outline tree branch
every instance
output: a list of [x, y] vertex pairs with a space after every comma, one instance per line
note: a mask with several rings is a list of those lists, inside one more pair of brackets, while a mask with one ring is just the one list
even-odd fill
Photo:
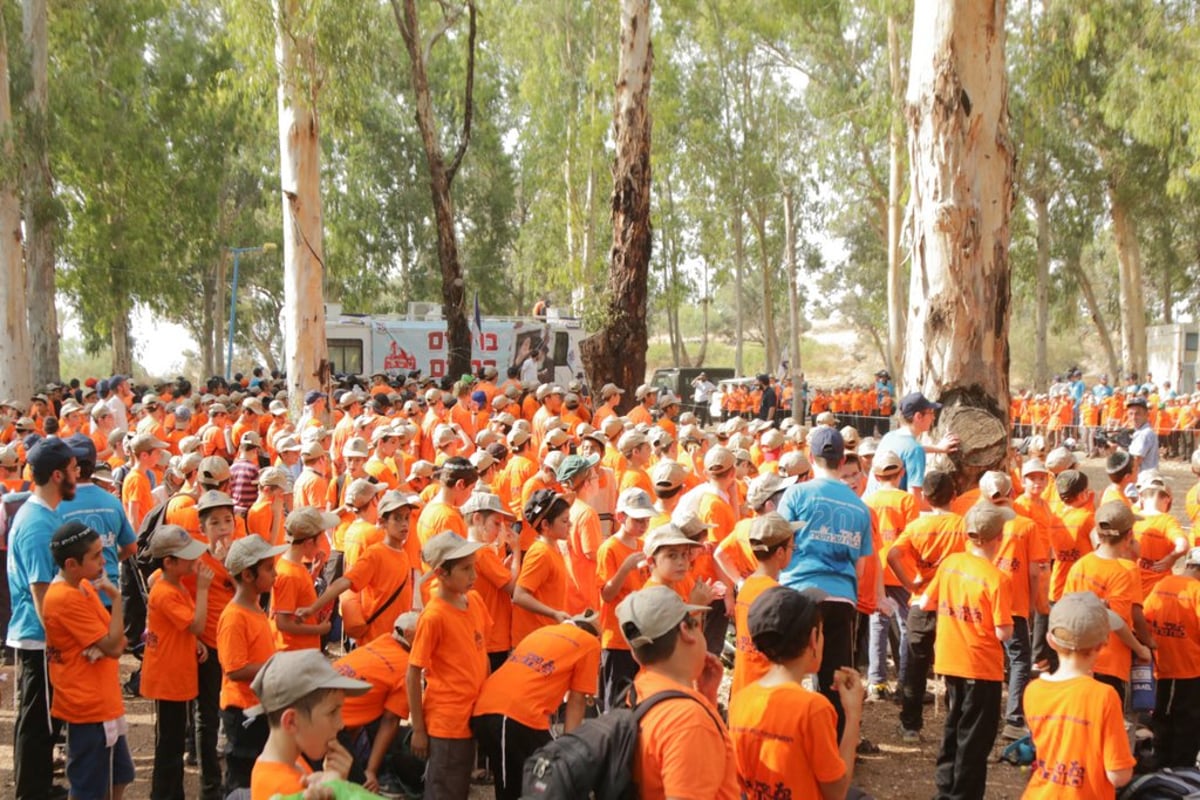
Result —
[[452, 184], [470, 142], [471, 128], [473, 113], [473, 90], [475, 63], [475, 53], [477, 26], [475, 0], [468, 0], [467, 4], [468, 16], [468, 39], [467, 68], [465, 86], [464, 117], [462, 131], [456, 151], [446, 170], [447, 184]]

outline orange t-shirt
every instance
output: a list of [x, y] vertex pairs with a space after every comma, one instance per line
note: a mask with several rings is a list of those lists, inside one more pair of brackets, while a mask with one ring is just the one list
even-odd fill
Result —
[[304, 791], [302, 779], [313, 772], [303, 757], [298, 759], [293, 765], [259, 759], [255, 762], [251, 776], [251, 800], [270, 800], [276, 796], [297, 794]]
[[999, 569], [1010, 577], [1012, 589], [1012, 603], [1011, 612], [1013, 616], [1029, 619], [1031, 610], [1030, 579], [1030, 564], [1046, 562], [1049, 558], [1049, 553], [1042, 549], [1042, 539], [1036, 535], [1034, 522], [1018, 515], [1005, 523], [1001, 544], [993, 562]]
[[257, 705], [259, 700], [250, 687], [250, 681], [235, 681], [229, 678], [229, 673], [251, 664], [264, 664], [275, 651], [274, 632], [266, 614], [259, 610], [250, 610], [235, 602], [230, 602], [221, 614], [217, 635], [217, 646], [222, 672], [222, 685], [220, 695], [220, 708], [233, 707], [247, 709]]
[[1187, 542], [1187, 536], [1172, 514], [1167, 513], [1150, 515], [1135, 523], [1132, 536], [1138, 545], [1138, 557], [1136, 562], [1140, 572], [1143, 593], [1147, 595], [1161, 579], [1170, 574], [1170, 567], [1163, 571], [1156, 571], [1153, 567], [1155, 563], [1174, 552], [1176, 540], [1182, 539]]
[[[1064, 587], [1064, 592], [1091, 591], [1107, 604], [1109, 608], [1120, 616], [1131, 630], [1133, 626], [1132, 607], [1141, 604], [1143, 597], [1141, 589], [1139, 572], [1133, 562], [1122, 559], [1108, 559], [1095, 552], [1082, 556], [1070, 569]], [[1120, 640], [1115, 632], [1111, 632], [1106, 646], [1102, 648], [1094, 668], [1095, 673], [1112, 676], [1124, 681], [1129, 680], [1132, 658], [1131, 650]]]
[[642, 669], [634, 680], [636, 696], [643, 700], [660, 691], [671, 690], [685, 692], [695, 699], [681, 698], [662, 701], [646, 713], [641, 722], [633, 774], [641, 800], [663, 800], [667, 798], [711, 798], [715, 800], [736, 800], [739, 796], [737, 765], [731, 738], [712, 704], [693, 687], [680, 684], [656, 672]]
[[427, 732], [430, 736], [449, 739], [471, 739], [469, 723], [472, 711], [488, 673], [489, 665], [485, 646], [491, 621], [482, 600], [477, 593], [467, 592], [467, 608], [460, 608], [437, 596], [432, 597], [419, 618], [409, 661], [410, 665], [424, 670], [425, 688], [422, 702]]
[[1190, 488], [1185, 497], [1185, 506], [1186, 514], [1191, 523], [1193, 530], [1193, 547], [1200, 543], [1200, 481]]
[[758, 567], [758, 561], [747, 539], [753, 523], [753, 517], [747, 517], [738, 521], [730, 535], [725, 538], [716, 548], [714, 552], [714, 557], [719, 556], [727, 562], [731, 562], [734, 569], [733, 577], [737, 580], [746, 580]]
[[618, 495], [627, 489], [632, 488], [639, 488], [645, 490], [650, 497], [654, 497], [654, 486], [645, 469], [633, 466], [628, 466], [622, 474], [619, 483], [619, 488]]
[[494, 546], [486, 546], [477, 551], [475, 563], [477, 578], [473, 588], [477, 591], [484, 602], [492, 621], [486, 648], [488, 653], [505, 652], [511, 649], [512, 603], [510, 594], [504, 589], [513, 579], [510, 567], [504, 563]]
[[737, 593], [735, 605], [735, 656], [730, 695], [730, 708], [735, 707], [741, 703], [739, 696], [741, 690], [762, 678], [770, 668], [770, 661], [757, 650], [753, 643], [748, 626], [748, 614], [751, 605], [757, 597], [767, 590], [778, 585], [778, 581], [768, 576], [752, 575], [744, 583], [741, 589]]
[[422, 546], [435, 536], [446, 531], [453, 531], [466, 539], [468, 532], [466, 522], [458, 508], [442, 501], [435, 499], [423, 508], [418, 519], [417, 528], [417, 534], [419, 541]]
[[[236, 587], [226, 568], [211, 553], [206, 551], [199, 560], [214, 571], [214, 578], [209, 588], [207, 603], [205, 629], [199, 638], [203, 643], [211, 648], [217, 647], [217, 633], [221, 613], [233, 598]], [[189, 574], [182, 577], [181, 583], [195, 602], [197, 594], [195, 574]]]
[[368, 548], [383, 541], [386, 537], [385, 531], [375, 523], [360, 519], [353, 522], [345, 529], [342, 540], [345, 568], [348, 569], [359, 560]]
[[[618, 650], [629, 650], [629, 646], [622, 633], [616, 615], [616, 608], [624, 598], [634, 591], [641, 589], [646, 579], [645, 567], [632, 569], [628, 574], [617, 595], [612, 602], [600, 600], [601, 645], [603, 649]], [[618, 535], [614, 534], [602, 543], [597, 554], [596, 583], [597, 593], [617, 575], [621, 567], [630, 556], [641, 552], [640, 541], [638, 548], [632, 548], [625, 544]]]
[[341, 675], [371, 683], [372, 689], [360, 696], [346, 696], [342, 710], [343, 721], [346, 727], [352, 729], [369, 724], [380, 718], [385, 711], [391, 711], [397, 718], [407, 719], [410, 713], [406, 690], [406, 676], [410, 652], [388, 632], [358, 647], [342, 658], [334, 662], [333, 666]]
[[118, 659], [104, 656], [92, 663], [82, 653], [108, 635], [110, 618], [91, 583], [83, 579], [76, 588], [64, 580], [54, 579], [47, 589], [43, 604], [43, 612], [50, 683], [54, 687], [51, 710], [54, 717], [70, 723], [84, 724], [115, 720], [125, 714], [120, 684]]
[[925, 594], [924, 609], [938, 611], [935, 647], [935, 671], [947, 675], [975, 680], [1002, 681], [1004, 677], [1004, 650], [993, 628], [1012, 625], [1011, 602], [1012, 591], [1010, 578], [988, 560], [971, 553], [954, 553], [943, 560]]
[[931, 581], [941, 562], [950, 555], [961, 552], [965, 549], [966, 539], [965, 523], [963, 517], [952, 513], [924, 513], [908, 524], [892, 546], [901, 548], [901, 552], [911, 552], [915, 566], [924, 583]]
[[534, 730], [549, 730], [550, 715], [558, 709], [568, 690], [591, 696], [597, 694], [600, 662], [600, 643], [597, 637], [570, 622], [540, 628], [518, 643], [504, 664], [486, 679], [474, 708], [474, 715], [497, 714], [506, 716]]
[[407, 553], [402, 550], [396, 550], [382, 542], [368, 548], [361, 557], [343, 574], [351, 584], [353, 591], [359, 592], [364, 619], [368, 619], [401, 587], [396, 599], [369, 625], [362, 641], [370, 641], [391, 631], [398, 616], [412, 608], [413, 602], [412, 566]]
[[[883, 570], [884, 586], [899, 586], [900, 584], [893, 571], [887, 563], [887, 554], [905, 528], [919, 516], [916, 500], [911, 493], [895, 488], [883, 487], [864, 498], [864, 501], [875, 514], [881, 544], [878, 553]], [[907, 565], [910, 571], [915, 568], [910, 561]]]
[[135, 531], [139, 529], [143, 518], [154, 506], [151, 487], [149, 479], [143, 471], [135, 468], [128, 473], [122, 484], [121, 497], [123, 506]]
[[[516, 585], [533, 595], [535, 599], [553, 609], [565, 610], [567, 606], [569, 577], [565, 560], [558, 548], [539, 539], [529, 548], [524, 557]], [[557, 623], [554, 618], [533, 613], [514, 604], [512, 618], [512, 642], [519, 642], [538, 628]]]
[[[270, 607], [272, 616], [277, 620], [279, 614], [290, 612], [314, 604], [317, 598], [312, 576], [303, 564], [290, 561], [284, 556], [276, 560], [276, 577], [271, 593]], [[320, 648], [320, 634], [289, 634], [279, 630], [276, 620], [272, 626], [275, 632], [275, 649], [282, 651], [289, 651]], [[314, 624], [319, 620], [315, 615], [297, 619], [299, 623]]]
[[148, 596], [147, 631], [143, 662], [141, 693], [146, 698], [169, 701], [190, 701], [198, 696], [198, 665], [196, 647], [196, 637], [189, 629], [195, 617], [195, 601], [186, 589], [160, 578], [153, 585]]
[[279, 527], [278, 536], [271, 537], [271, 528], [274, 518], [271, 500], [261, 497], [249, 509], [246, 516], [246, 526], [249, 533], [256, 534], [269, 543], [276, 546], [286, 543], [286, 532], [282, 523]]
[[1022, 800], [1090, 800], [1115, 797], [1116, 790], [1107, 778], [1106, 771], [1117, 771], [1129, 768], [1135, 764], [1125, 729], [1120, 699], [1114, 689], [1086, 675], [1063, 681], [1037, 679], [1027, 685], [1023, 700], [1025, 717], [1038, 753]]
[[1181, 575], [1167, 575], [1160, 580], [1145, 600], [1144, 613], [1158, 643], [1154, 664], [1156, 677], [1163, 679], [1192, 679], [1200, 677], [1200, 581]]
[[1116, 500], [1122, 502], [1127, 506], [1132, 506], [1132, 502], [1121, 487], [1116, 484], [1110, 483], [1105, 489], [1097, 506]]
[[313, 469], [305, 467], [296, 479], [293, 489], [293, 508], [312, 507], [320, 509], [325, 509], [330, 480]]
[[574, 614], [589, 608], [596, 610], [599, 606], [599, 592], [596, 583], [596, 560], [599, 549], [604, 539], [598, 513], [581, 499], [576, 499], [569, 509], [570, 529], [567, 541], [568, 560], [567, 565], [570, 578], [567, 611]]
[[738, 692], [736, 704], [731, 705], [729, 726], [736, 755], [738, 778], [743, 798], [822, 798], [821, 784], [840, 780], [847, 772], [838, 747], [836, 711], [828, 699], [795, 683], [767, 686], [754, 682]]
[[1049, 598], [1051, 602], [1056, 602], [1061, 598], [1068, 574], [1074, 563], [1093, 550], [1090, 535], [1095, 525], [1093, 510], [1085, 507], [1065, 507], [1061, 514], [1062, 527], [1059, 533], [1050, 541], [1054, 560], [1052, 565]]

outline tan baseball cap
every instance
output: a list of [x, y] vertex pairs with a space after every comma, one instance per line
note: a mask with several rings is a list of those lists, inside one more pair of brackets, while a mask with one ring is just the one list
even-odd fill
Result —
[[170, 445], [149, 434], [139, 434], [134, 436], [129, 445], [129, 449], [135, 454], [146, 453], [150, 452], [154, 450], [167, 449]]
[[643, 541], [643, 553], [647, 556], [653, 556], [656, 551], [664, 547], [680, 545], [694, 546], [698, 544], [687, 536], [679, 527], [672, 523], [667, 523], [651, 530], [646, 535]]
[[1007, 499], [1012, 495], [1012, 483], [1007, 473], [1000, 471], [990, 471], [985, 473], [980, 477], [979, 487], [981, 496], [991, 501]]
[[765, 550], [793, 539], [796, 530], [803, 527], [803, 523], [793, 523], [788, 521], [775, 511], [757, 516], [752, 521], [748, 539], [753, 549], [758, 550]]
[[989, 503], [978, 503], [970, 508], [965, 516], [966, 530], [968, 534], [982, 541], [990, 541], [1002, 535], [1004, 526], [1007, 521], [1015, 517], [1015, 512], [1005, 506], [1000, 506]]
[[352, 437], [345, 442], [341, 454], [343, 458], [349, 457], [368, 458], [370, 456], [368, 444], [365, 439], [358, 437]]
[[704, 606], [686, 604], [674, 590], [665, 586], [654, 586], [631, 593], [617, 606], [617, 616], [624, 636], [631, 646], [638, 647], [650, 644], [680, 625], [688, 614], [710, 610]]
[[316, 460], [326, 456], [327, 454], [325, 450], [321, 445], [319, 441], [308, 441], [302, 445], [300, 450], [302, 458], [306, 460]]
[[355, 508], [361, 508], [368, 504], [371, 499], [387, 490], [386, 484], [362, 478], [358, 478], [351, 481], [345, 492], [345, 502]]
[[640, 446], [648, 443], [648, 438], [643, 434], [635, 430], [623, 434], [619, 439], [617, 444], [617, 448], [622, 454], [627, 455]]
[[248, 431], [243, 433], [239, 443], [240, 449], [260, 448], [262, 444], [260, 435], [256, 432], [252, 431]]
[[230, 479], [231, 475], [228, 462], [220, 456], [209, 456], [202, 459], [198, 468], [198, 475], [200, 483], [207, 486], [216, 486]]
[[459, 509], [464, 517], [468, 517], [470, 514], [480, 512], [500, 514], [511, 519], [515, 519], [515, 515], [504, 506], [498, 495], [487, 491], [474, 491]]
[[624, 394], [624, 390], [613, 383], [606, 383], [601, 388], [600, 393], [600, 397], [602, 400], [606, 400], [614, 395]]
[[417, 460], [412, 465], [409, 473], [405, 480], [411, 481], [417, 478], [431, 478], [434, 474], [436, 468], [434, 464], [426, 460]]
[[195, 506], [198, 512], [202, 512], [212, 508], [226, 507], [233, 508], [234, 504], [232, 497], [226, 493], [214, 490], [210, 490], [203, 493], [197, 500]]
[[1113, 500], [1103, 504], [1097, 509], [1095, 517], [1096, 525], [1100, 532], [1112, 534], [1123, 534], [1131, 530], [1139, 518], [1122, 500]]
[[434, 569], [438, 568], [447, 561], [467, 557], [486, 545], [481, 542], [468, 541], [453, 531], [444, 531], [429, 539], [421, 548], [422, 559]]
[[272, 546], [256, 534], [249, 534], [233, 542], [225, 558], [225, 565], [230, 574], [236, 578], [241, 572], [254, 566], [265, 559], [278, 557], [288, 550], [288, 545]]
[[1062, 647], [1072, 650], [1081, 650], [1096, 647], [1108, 641], [1110, 632], [1125, 628], [1125, 622], [1119, 615], [1108, 609], [1098, 596], [1089, 591], [1064, 594], [1052, 607], [1049, 617], [1048, 630]]
[[395, 490], [385, 492], [381, 497], [377, 509], [379, 516], [381, 517], [391, 512], [404, 507], [410, 507], [415, 508], [421, 506], [421, 501], [419, 495]]
[[1025, 461], [1022, 466], [1022, 478], [1027, 477], [1033, 474], [1048, 474], [1049, 471], [1044, 463], [1040, 459], [1034, 458]]
[[159, 559], [171, 556], [186, 560], [197, 560], [208, 549], [204, 543], [191, 537], [184, 528], [174, 525], [161, 525], [150, 536], [148, 544], [148, 551], [151, 558]]
[[312, 507], [303, 507], [294, 510], [288, 514], [285, 523], [285, 528], [288, 538], [291, 542], [298, 542], [317, 537], [327, 530], [335, 528], [340, 524], [340, 518], [335, 514]]
[[783, 476], [776, 473], [766, 472], [751, 480], [747, 487], [746, 502], [752, 509], [759, 509], [776, 493], [796, 483], [796, 476]]
[[288, 474], [284, 469], [277, 467], [268, 467], [259, 472], [258, 485], [261, 487], [271, 486], [286, 489], [288, 485]]
[[261, 703], [246, 710], [245, 715], [252, 718], [268, 713], [286, 709], [309, 694], [321, 689], [340, 690], [351, 696], [361, 695], [371, 690], [372, 684], [344, 676], [337, 671], [319, 650], [307, 649], [277, 652], [266, 661], [251, 683], [251, 688]]
[[729, 448], [722, 446], [717, 446], [712, 448], [705, 454], [704, 461], [704, 468], [707, 473], [711, 475], [724, 473], [735, 466], [736, 459], [733, 452]]
[[654, 506], [651, 498], [644, 490], [636, 487], [631, 487], [624, 490], [618, 498], [615, 511], [636, 519], [650, 519], [658, 513]]
[[895, 452], [891, 450], [885, 450], [875, 454], [872, 463], [872, 471], [875, 475], [886, 476], [899, 472], [905, 467], [902, 458]]
[[651, 469], [650, 476], [652, 481], [657, 489], [667, 491], [677, 488], [682, 485], [686, 477], [686, 469], [676, 461], [664, 460], [659, 462]]

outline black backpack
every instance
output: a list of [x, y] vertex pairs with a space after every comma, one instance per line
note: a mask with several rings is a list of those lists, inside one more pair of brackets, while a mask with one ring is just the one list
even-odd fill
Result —
[[157, 563], [149, 554], [149, 541], [154, 532], [165, 522], [165, 517], [168, 505], [174, 494], [164, 502], [156, 505], [143, 517], [137, 532], [136, 549], [136, 561], [139, 571], [144, 579], [148, 579], [151, 574], [157, 569]]
[[[666, 690], [652, 695], [632, 708], [617, 708], [586, 721], [572, 732], [561, 736], [539, 749], [525, 761], [523, 773], [521, 800], [559, 800], [563, 798], [594, 798], [598, 800], [635, 800], [636, 791], [632, 781], [640, 720], [654, 706], [666, 700], [683, 699], [698, 702], [694, 696], [678, 690]], [[719, 721], [713, 716], [714, 724], [721, 728]]]
[[1119, 794], [1119, 800], [1193, 800], [1200, 799], [1200, 769], [1190, 768], [1168, 768], [1138, 777], [1125, 787]]
[[24, 490], [7, 492], [0, 495], [0, 533], [3, 537], [3, 542], [7, 550], [9, 543], [9, 535], [12, 525], [17, 513], [31, 495], [31, 491]]

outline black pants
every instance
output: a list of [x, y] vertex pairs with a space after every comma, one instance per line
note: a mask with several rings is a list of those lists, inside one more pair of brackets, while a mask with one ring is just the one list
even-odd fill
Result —
[[1153, 718], [1153, 728], [1156, 740], [1157, 766], [1161, 768], [1168, 767], [1191, 767], [1196, 765], [1197, 754], [1200, 749], [1200, 678], [1185, 679], [1158, 679], [1156, 686], [1156, 703]]
[[936, 791], [935, 800], [982, 800], [986, 791], [987, 764], [996, 735], [1001, 713], [1002, 682], [977, 680], [946, 676], [948, 708], [943, 738], [936, 764], [935, 779]]
[[489, 674], [496, 671], [506, 662], [511, 651], [504, 651], [488, 652], [489, 668]]
[[1122, 710], [1125, 706], [1126, 696], [1127, 682], [1114, 676], [1097, 673], [1092, 676], [1098, 681], [1112, 687], [1116, 691], [1121, 702]]
[[184, 758], [188, 711], [188, 701], [155, 701], [156, 713], [154, 763], [151, 787], [151, 800], [184, 800]]
[[17, 649], [16, 654], [18, 669], [18, 708], [14, 731], [14, 779], [16, 800], [45, 800], [51, 793], [53, 770], [53, 737], [50, 718], [50, 689], [47, 679], [47, 666], [44, 650], [29, 650]]
[[219, 700], [222, 672], [216, 648], [209, 648], [207, 659], [198, 665], [198, 679], [199, 695], [193, 704], [195, 715], [195, 731], [201, 776], [201, 800], [222, 800], [226, 796], [221, 792], [222, 774], [218, 751], [220, 716]]
[[1045, 662], [1049, 664], [1051, 672], [1058, 669], [1058, 657], [1056, 652], [1049, 646], [1046, 636], [1048, 629], [1049, 616], [1041, 614], [1035, 610], [1031, 610], [1032, 618], [1032, 631], [1031, 642], [1033, 663]]
[[602, 711], [607, 711], [623, 703], [626, 690], [631, 686], [639, 668], [630, 650], [605, 649], [601, 650], [600, 681], [600, 703]]
[[[705, 615], [704, 632], [708, 652], [718, 656], [722, 653], [729, 624], [729, 617], [727, 616], [724, 599], [717, 599], [711, 603], [709, 612]], [[732, 586], [727, 590], [732, 592]]]
[[120, 578], [124, 620], [124, 633], [128, 646], [139, 652], [145, 630], [147, 612], [145, 588], [142, 576], [137, 570], [136, 559], [128, 559], [120, 564]]
[[923, 726], [923, 705], [926, 688], [926, 680], [933, 662], [934, 646], [936, 635], [936, 612], [910, 607], [907, 619], [908, 630], [907, 659], [904, 673], [901, 677], [902, 703], [900, 715], [901, 726], [908, 731], [920, 731]]
[[223, 751], [225, 758], [225, 772], [222, 792], [225, 797], [237, 789], [250, 787], [251, 774], [255, 762], [265, 746], [269, 733], [268, 723], [265, 715], [260, 715], [248, 724], [243, 708], [231, 707], [221, 709], [220, 718], [224, 730], [225, 744]]
[[471, 727], [479, 748], [486, 753], [489, 761], [493, 766], [494, 787], [497, 800], [520, 800], [523, 769], [525, 760], [539, 748], [551, 741], [550, 730], [536, 730], [499, 714], [489, 714], [471, 718]]
[[870, 625], [871, 615], [860, 611], [857, 613], [856, 634], [854, 652], [854, 666], [861, 672], [866, 673], [869, 668], [870, 640]]
[[824, 635], [824, 646], [820, 669], [817, 676], [819, 690], [833, 705], [837, 714], [837, 735], [840, 742], [845, 726], [845, 713], [838, 693], [834, 687], [834, 674], [838, 668], [852, 666], [858, 611], [851, 602], [824, 601], [820, 605], [822, 615]]

